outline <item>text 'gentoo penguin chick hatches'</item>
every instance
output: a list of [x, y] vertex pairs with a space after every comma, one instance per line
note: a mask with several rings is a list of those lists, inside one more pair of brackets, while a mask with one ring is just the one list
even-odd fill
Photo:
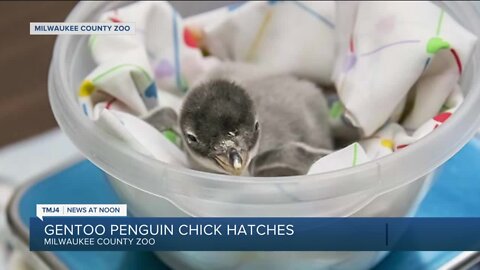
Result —
[[313, 162], [333, 149], [328, 122], [327, 104], [321, 90], [308, 81], [300, 80], [290, 75], [272, 74], [253, 65], [245, 64], [224, 64], [209, 73], [201, 83], [193, 87], [185, 98], [180, 114], [179, 125], [185, 144], [185, 149], [193, 168], [200, 170], [235, 175], [272, 176], [281, 176], [305, 174]]

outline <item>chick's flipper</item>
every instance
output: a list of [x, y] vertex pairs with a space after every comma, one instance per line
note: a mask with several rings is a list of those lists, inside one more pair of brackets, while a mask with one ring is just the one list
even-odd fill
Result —
[[286, 144], [259, 154], [251, 161], [249, 168], [250, 175], [261, 177], [275, 177], [284, 176], [305, 175], [308, 171], [310, 167], [315, 161], [332, 152], [330, 149], [324, 149], [314, 148], [299, 142], [290, 142]]

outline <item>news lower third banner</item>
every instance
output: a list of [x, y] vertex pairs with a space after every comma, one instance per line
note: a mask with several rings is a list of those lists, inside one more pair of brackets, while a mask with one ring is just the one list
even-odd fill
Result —
[[162, 251], [334, 251], [427, 250], [437, 251], [458, 250], [480, 250], [480, 218], [260, 218], [160, 218], [126, 217], [126, 205], [37, 205], [37, 217], [30, 218], [30, 249], [34, 251], [50, 251], [69, 250], [74, 251], [139, 250]]

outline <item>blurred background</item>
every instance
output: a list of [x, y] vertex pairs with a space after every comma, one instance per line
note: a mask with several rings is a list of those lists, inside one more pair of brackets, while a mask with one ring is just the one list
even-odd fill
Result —
[[49, 63], [52, 53], [55, 36], [29, 36], [29, 22], [59, 22], [63, 21], [77, 1], [49, 1], [45, 2], [35, 1], [0, 1], [0, 31], [2, 39], [0, 43], [0, 66], [2, 81], [0, 89], [0, 127], [2, 127], [0, 134], [0, 147], [43, 132], [56, 126], [48, 101], [47, 83]]
[[[49, 105], [47, 88], [48, 70], [55, 40], [55, 36], [29, 36], [29, 23], [33, 21], [44, 22], [59, 22], [63, 21], [77, 1], [49, 1], [45, 2], [33, 1], [0, 1], [0, 68], [1, 72], [0, 103], [0, 228], [0, 269], [27, 269], [21, 253], [14, 251], [13, 246], [6, 243], [5, 231], [7, 227], [5, 220], [6, 213], [5, 208], [16, 186], [25, 181], [43, 173], [47, 169], [71, 155], [77, 155], [73, 146], [65, 139], [61, 137]], [[53, 143], [60, 140], [60, 144]]]

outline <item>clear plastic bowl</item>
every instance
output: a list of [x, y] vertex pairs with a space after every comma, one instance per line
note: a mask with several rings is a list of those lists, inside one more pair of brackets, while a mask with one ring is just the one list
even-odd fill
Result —
[[[49, 93], [52, 109], [61, 128], [85, 156], [104, 171], [121, 198], [127, 203], [130, 211], [136, 216], [281, 216], [285, 217], [302, 216], [411, 216], [431, 183], [431, 173], [464, 146], [475, 133], [480, 125], [480, 77], [473, 75], [479, 72], [480, 50], [476, 47], [472, 57], [465, 69], [461, 86], [466, 95], [464, 103], [448, 121], [434, 132], [403, 150], [380, 159], [351, 168], [314, 175], [277, 178], [254, 178], [220, 175], [173, 167], [145, 156], [125, 146], [118, 140], [105, 132], [83, 114], [76, 98], [76, 92], [82, 80], [95, 66], [87, 47], [87, 36], [63, 35], [57, 38], [49, 74]], [[165, 262], [178, 269], [223, 269], [227, 268], [248, 269], [262, 268], [289, 269], [294, 267], [298, 269], [322, 268], [339, 269], [361, 269], [373, 266], [385, 253], [373, 252], [220, 252], [164, 252], [159, 254]], [[441, 2], [442, 7], [470, 31], [480, 37], [480, 17], [474, 2]], [[95, 21], [102, 12], [125, 5], [129, 2], [80, 2], [68, 16], [67, 21], [74, 22]], [[224, 3], [186, 1], [173, 3], [183, 15], [191, 15], [193, 10], [204, 11]]]

